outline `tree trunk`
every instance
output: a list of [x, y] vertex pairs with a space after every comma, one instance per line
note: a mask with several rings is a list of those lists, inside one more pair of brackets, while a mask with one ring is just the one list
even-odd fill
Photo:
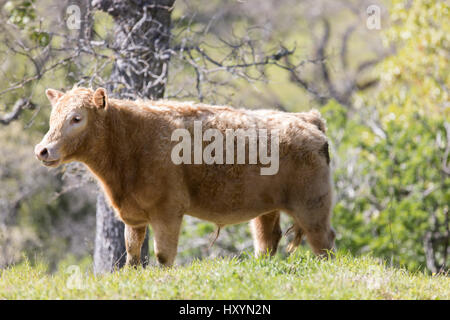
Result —
[[97, 199], [96, 216], [96, 232], [94, 256], [94, 269], [95, 273], [100, 273], [114, 270], [123, 266], [126, 260], [126, 252], [124, 238], [124, 224], [117, 219], [114, 213], [105, 200], [103, 193], [99, 192]]
[[[109, 83], [106, 84], [107, 89], [113, 96], [130, 99], [142, 98], [157, 99], [163, 97], [167, 79], [168, 65], [170, 57], [169, 48], [171, 13], [175, 0], [92, 0], [92, 6], [108, 13], [115, 19], [115, 42], [113, 46], [116, 52], [115, 61]], [[112, 210], [106, 203], [103, 195], [99, 194], [97, 201], [95, 253], [94, 258], [94, 273], [109, 272], [124, 265], [126, 257], [126, 253], [124, 241], [124, 224], [116, 219]], [[148, 263], [148, 231], [142, 250], [141, 260]]]

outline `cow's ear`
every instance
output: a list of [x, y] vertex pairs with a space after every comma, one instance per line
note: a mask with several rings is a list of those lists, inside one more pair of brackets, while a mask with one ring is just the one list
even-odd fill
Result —
[[94, 93], [93, 98], [93, 102], [95, 106], [101, 109], [107, 108], [108, 102], [107, 96], [106, 89], [102, 88], [98, 88]]
[[46, 95], [50, 102], [52, 106], [53, 107], [61, 96], [65, 94], [64, 93], [60, 91], [54, 89], [50, 89], [50, 88], [45, 91]]

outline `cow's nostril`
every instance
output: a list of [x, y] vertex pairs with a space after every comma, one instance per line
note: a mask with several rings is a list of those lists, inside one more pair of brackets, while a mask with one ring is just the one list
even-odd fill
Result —
[[47, 148], [43, 148], [45, 149], [42, 149], [39, 155], [43, 158], [46, 158], [48, 156], [48, 152]]

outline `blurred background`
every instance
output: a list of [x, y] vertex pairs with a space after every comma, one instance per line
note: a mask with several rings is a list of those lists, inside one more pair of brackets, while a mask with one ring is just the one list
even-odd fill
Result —
[[[435, 273], [448, 270], [450, 259], [449, 219], [450, 191], [450, 109], [449, 96], [450, 74], [450, 7], [448, 1], [432, 1], [258, 0], [203, 1], [197, 0], [155, 1], [136, 0], [52, 1], [17, 0], [0, 2], [0, 269], [19, 263], [24, 259], [46, 261], [54, 271], [62, 264], [72, 263], [92, 265], [96, 239], [97, 184], [81, 163], [75, 163], [56, 169], [43, 168], [34, 157], [33, 149], [48, 129], [50, 106], [44, 94], [46, 88], [68, 90], [75, 85], [91, 87], [105, 86], [113, 96], [127, 98], [161, 98], [198, 101], [255, 109], [266, 108], [295, 112], [318, 108], [327, 121], [335, 191], [335, 204], [332, 223], [337, 232], [336, 246], [355, 255], [371, 253], [393, 265]], [[182, 264], [200, 258], [239, 254], [253, 249], [248, 224], [225, 227], [214, 245], [210, 246], [216, 227], [212, 224], [186, 216], [179, 245], [177, 263]], [[289, 234], [281, 240], [280, 254], [284, 254]], [[289, 218], [282, 217], [283, 232], [290, 226]], [[154, 260], [150, 241], [150, 261]]]

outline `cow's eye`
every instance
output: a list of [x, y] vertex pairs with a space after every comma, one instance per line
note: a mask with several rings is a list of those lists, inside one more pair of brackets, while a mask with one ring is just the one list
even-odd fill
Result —
[[74, 123], [79, 123], [81, 121], [81, 117], [77, 115], [77, 116], [72, 117], [71, 122]]

